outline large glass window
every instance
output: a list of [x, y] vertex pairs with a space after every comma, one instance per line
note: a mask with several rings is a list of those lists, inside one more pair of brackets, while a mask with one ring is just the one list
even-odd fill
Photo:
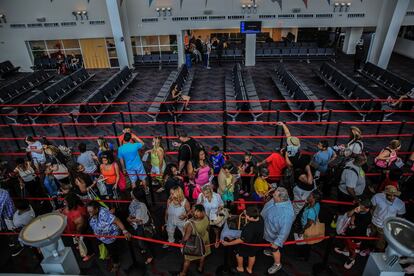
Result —
[[138, 55], [159, 54], [159, 55], [177, 53], [177, 39], [176, 35], [162, 35], [158, 36], [143, 36], [131, 37], [131, 42], [133, 50], [134, 55]]
[[112, 67], [119, 67], [119, 63], [116, 50], [115, 42], [113, 38], [106, 38], [106, 42], [108, 54], [110, 65]]
[[67, 56], [72, 55], [79, 57], [82, 57], [82, 54], [79, 42], [77, 39], [70, 39], [66, 40], [48, 40], [28, 41], [29, 49], [33, 58], [47, 57], [51, 58], [55, 58], [59, 55]]

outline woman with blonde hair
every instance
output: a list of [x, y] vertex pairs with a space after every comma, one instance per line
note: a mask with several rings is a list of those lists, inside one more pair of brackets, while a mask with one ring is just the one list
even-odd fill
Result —
[[[165, 171], [166, 165], [164, 158], [165, 155], [164, 150], [162, 146], [162, 138], [161, 136], [157, 136], [153, 138], [152, 142], [153, 148], [147, 151], [146, 151], [144, 156], [149, 155], [150, 155], [151, 169], [151, 174], [157, 174], [158, 176], [153, 177], [153, 180], [155, 180], [155, 182], [161, 183], [162, 181], [162, 175]], [[161, 188], [156, 191], [159, 192], [163, 191], [163, 188]], [[153, 183], [154, 186], [154, 181]]]
[[401, 148], [401, 142], [398, 140], [392, 140], [387, 147], [382, 150], [381, 151], [379, 155], [375, 158], [375, 164], [378, 168], [383, 169], [388, 169], [399, 159], [397, 155], [397, 153]]
[[[184, 196], [183, 190], [178, 186], [176, 186], [170, 189], [170, 196], [167, 202], [167, 208], [165, 214], [165, 221], [166, 223], [165, 228], [168, 234], [168, 242], [174, 242], [174, 234], [177, 227], [184, 236], [184, 226], [186, 221], [189, 216], [190, 210], [190, 205], [188, 201]], [[168, 248], [168, 245], [164, 245], [163, 248]]]
[[99, 137], [97, 140], [98, 148], [98, 155], [97, 153], [98, 158], [100, 158], [103, 152], [113, 151], [114, 149], [114, 148], [113, 144], [109, 142], [103, 137]]

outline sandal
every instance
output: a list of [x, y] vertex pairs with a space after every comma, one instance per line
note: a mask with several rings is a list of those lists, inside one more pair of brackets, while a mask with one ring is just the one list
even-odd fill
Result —
[[115, 262], [112, 266], [111, 272], [118, 272], [120, 267], [120, 263], [116, 263], [115, 265]]
[[153, 258], [147, 258], [146, 262], [145, 260], [145, 265], [148, 265], [152, 263], [153, 262]]

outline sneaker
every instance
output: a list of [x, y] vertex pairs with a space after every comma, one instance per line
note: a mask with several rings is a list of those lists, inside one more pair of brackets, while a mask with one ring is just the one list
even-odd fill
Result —
[[341, 249], [337, 247], [335, 247], [334, 250], [336, 253], [341, 254], [348, 257], [349, 256], [349, 252]]
[[272, 257], [273, 256], [273, 252], [272, 254], [271, 250], [266, 249], [262, 251], [264, 252], [263, 253], [264, 255]]
[[165, 249], [169, 248], [169, 245], [167, 244], [163, 244], [162, 248]]
[[14, 246], [11, 251], [12, 251], [12, 255], [11, 253], [12, 257], [18, 256], [22, 251], [23, 251], [24, 247], [20, 246]]
[[282, 268], [282, 265], [280, 264], [273, 264], [268, 270], [268, 274], [274, 274]]
[[345, 269], [349, 269], [352, 268], [352, 267], [355, 263], [355, 259], [349, 259], [345, 262], [344, 267]]
[[245, 197], [249, 197], [250, 194], [247, 192], [246, 192], [242, 195]]
[[239, 193], [241, 195], [242, 195], [246, 192], [244, 190], [240, 190]]

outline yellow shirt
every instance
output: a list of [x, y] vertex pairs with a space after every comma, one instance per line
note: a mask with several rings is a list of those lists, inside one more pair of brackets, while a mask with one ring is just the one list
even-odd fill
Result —
[[269, 189], [269, 185], [267, 181], [259, 177], [255, 179], [254, 185], [254, 189], [256, 193], [257, 194], [262, 197], [267, 193]]

